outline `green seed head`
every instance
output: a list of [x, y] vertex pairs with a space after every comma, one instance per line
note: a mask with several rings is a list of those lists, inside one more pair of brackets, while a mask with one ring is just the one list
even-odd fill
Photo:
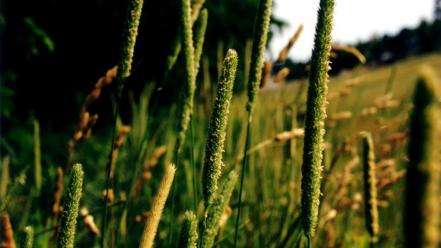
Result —
[[67, 191], [66, 199], [60, 225], [60, 231], [57, 242], [57, 248], [74, 248], [74, 240], [75, 236], [77, 219], [80, 200], [82, 193], [83, 179], [84, 173], [81, 164], [75, 164], [72, 168], [71, 176]]
[[406, 247], [438, 247], [439, 237], [439, 218], [440, 214], [439, 199], [440, 193], [439, 188], [440, 184], [439, 167], [438, 144], [439, 134], [437, 126], [439, 125], [439, 113], [436, 105], [437, 101], [436, 87], [440, 83], [432, 71], [427, 68], [422, 71], [420, 78], [417, 81], [413, 101], [413, 109], [410, 120], [410, 133], [408, 149], [408, 154], [409, 162], [406, 175], [406, 191], [405, 204], [404, 227], [404, 235]]
[[21, 242], [21, 246], [19, 247], [26, 248], [31, 248], [33, 247], [34, 239], [34, 232], [32, 227], [30, 226], [26, 226], [24, 230], [23, 236]]
[[178, 128], [178, 134], [177, 149], [179, 153], [184, 143], [186, 134], [189, 124], [193, 110], [193, 102], [195, 90], [196, 89], [194, 59], [194, 54], [193, 37], [191, 15], [191, 7], [190, 0], [181, 0], [181, 34], [183, 47], [183, 51], [185, 64], [185, 73], [186, 73], [183, 93], [181, 105], [181, 115], [180, 122]]
[[320, 202], [320, 185], [322, 174], [322, 160], [324, 129], [324, 121], [326, 117], [326, 103], [327, 87], [329, 64], [329, 55], [331, 47], [331, 38], [332, 24], [334, 4], [334, 0], [321, 0], [318, 15], [318, 20], [316, 28], [315, 40], [311, 63], [311, 68], [307, 99], [307, 105], [305, 123], [305, 130], [302, 173], [302, 221], [304, 234], [309, 237], [313, 236], [315, 232], [318, 218], [318, 210]]
[[375, 156], [373, 143], [371, 134], [366, 132], [362, 132], [362, 154], [363, 164], [364, 186], [365, 213], [366, 227], [371, 237], [373, 243], [378, 239], [379, 229], [379, 218], [377, 202], [377, 191], [376, 184], [377, 182], [375, 170]]
[[191, 211], [187, 211], [184, 215], [184, 222], [182, 228], [179, 246], [177, 247], [188, 248], [197, 248], [198, 232], [198, 223], [196, 215]]
[[122, 47], [121, 57], [118, 66], [118, 94], [121, 94], [123, 86], [128, 77], [130, 76], [135, 46], [141, 15], [142, 14], [143, 0], [130, 0], [129, 3], [128, 12], [125, 31], [124, 31]]
[[257, 13], [254, 30], [253, 41], [252, 54], [252, 58], [250, 68], [250, 76], [248, 84], [248, 93], [247, 112], [252, 113], [255, 100], [257, 96], [260, 84], [263, 65], [265, 48], [267, 43], [268, 34], [271, 15], [272, 4], [272, 0], [260, 0], [258, 8]]
[[200, 65], [200, 60], [202, 53], [205, 36], [205, 34], [207, 26], [208, 17], [208, 13], [207, 9], [203, 9], [200, 14], [197, 27], [195, 34], [195, 53], [194, 57], [195, 61], [194, 60], [195, 72], [195, 77], [196, 77], [199, 71]]
[[203, 187], [203, 193], [206, 204], [210, 201], [212, 196], [217, 192], [217, 182], [221, 174], [222, 162], [222, 155], [224, 151], [224, 145], [229, 114], [229, 111], [233, 88], [238, 62], [238, 56], [235, 50], [229, 49], [223, 63], [223, 70], [219, 80], [218, 90], [212, 114], [209, 125], [207, 141], [205, 152], [205, 156], [202, 181]]
[[203, 228], [202, 243], [202, 248], [209, 248], [213, 247], [216, 236], [218, 232], [220, 220], [227, 207], [229, 202], [236, 183], [238, 178], [237, 172], [233, 171], [229, 173], [228, 177], [222, 186], [220, 190], [213, 198], [206, 210], [206, 215]]

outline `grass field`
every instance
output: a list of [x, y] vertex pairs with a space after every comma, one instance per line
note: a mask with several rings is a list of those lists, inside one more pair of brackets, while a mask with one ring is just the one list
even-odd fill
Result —
[[[131, 0], [129, 8], [120, 58], [117, 66], [107, 71], [90, 90], [79, 110], [78, 124], [60, 132], [52, 132], [49, 127], [40, 128], [39, 120], [34, 119], [11, 128], [1, 140], [2, 147], [0, 193], [1, 233], [1, 247], [52, 247], [192, 247], [437, 247], [439, 235], [439, 154], [438, 139], [439, 113], [438, 80], [441, 76], [441, 54], [431, 54], [407, 59], [388, 66], [374, 67], [361, 66], [328, 79], [334, 0], [321, 0], [309, 78], [260, 89], [266, 47], [271, 15], [272, 0], [259, 0], [252, 48], [242, 54], [230, 49], [218, 59], [218, 75], [210, 75], [205, 62], [200, 66], [208, 14], [202, 7], [204, 1], [182, 0], [180, 6], [180, 23], [164, 77], [165, 82], [175, 65], [182, 66], [183, 79], [179, 83], [181, 95], [171, 106], [162, 106], [152, 101], [158, 92], [153, 83], [147, 83], [141, 94], [129, 93], [130, 121], [121, 118], [120, 104], [124, 87], [131, 75], [134, 50], [143, 4], [143, 0]], [[110, 122], [96, 124], [101, 113], [93, 113], [90, 107], [99, 97], [111, 97], [115, 114]], [[247, 85], [248, 90], [233, 95], [234, 84]], [[247, 70], [245, 82], [237, 82], [236, 71]], [[101, 95], [101, 90], [109, 85], [114, 89], [114, 95]]]
[[[324, 172], [318, 230], [314, 242], [322, 247], [368, 247], [369, 241], [364, 222], [362, 172], [360, 160], [360, 131], [370, 131], [373, 135], [376, 154], [380, 213], [380, 228], [379, 247], [398, 247], [402, 242], [402, 201], [403, 189], [402, 178], [407, 159], [405, 150], [408, 131], [408, 118], [411, 107], [411, 97], [419, 68], [423, 65], [441, 69], [441, 54], [431, 54], [425, 56], [410, 58], [392, 65], [375, 68], [360, 67], [330, 79], [328, 114], [325, 139]], [[300, 184], [303, 140], [301, 133], [287, 138], [275, 138], [282, 132], [303, 127], [306, 93], [305, 80], [286, 83], [277, 89], [262, 90], [257, 103], [251, 135], [248, 166], [244, 183], [243, 215], [239, 231], [241, 246], [254, 247], [290, 247], [298, 241], [300, 206]], [[148, 116], [148, 95], [144, 95], [134, 106], [133, 122], [127, 135], [125, 144], [120, 147], [116, 166], [114, 195], [106, 237], [111, 237], [109, 244], [131, 246], [137, 244], [143, 227], [142, 223], [149, 210], [165, 165], [172, 162], [173, 152], [170, 148], [176, 137], [174, 129], [176, 121], [175, 115]], [[27, 161], [28, 166], [16, 164], [19, 159], [11, 157], [10, 172], [6, 172], [5, 157], [2, 164], [2, 187], [6, 187], [2, 200], [2, 209], [9, 213], [16, 234], [31, 223], [35, 230], [37, 247], [48, 246], [57, 220], [51, 211], [54, 195], [56, 167], [47, 144], [54, 141], [42, 139], [43, 173], [41, 192], [36, 192], [35, 187], [31, 187], [35, 180], [33, 161]], [[170, 229], [177, 238], [185, 209], [194, 209], [199, 217], [203, 216], [200, 179], [202, 170], [208, 121], [211, 111], [213, 89], [206, 92], [199, 91], [192, 126], [191, 137], [183, 149], [183, 155], [179, 160], [175, 183], [180, 192], [174, 196], [175, 214], [171, 215], [170, 200], [162, 217], [156, 242], [158, 246], [169, 246]], [[71, 161], [81, 161], [85, 170], [84, 189], [81, 206], [90, 210], [99, 229], [102, 216], [102, 204], [105, 176], [103, 172], [109, 141], [98, 135], [93, 135], [86, 141], [78, 144]], [[230, 170], [239, 169], [245, 141], [245, 95], [233, 96], [225, 144], [223, 178]], [[237, 204], [237, 187], [224, 217], [226, 222], [221, 228], [216, 244], [222, 247], [231, 247]], [[84, 221], [79, 221], [76, 242], [77, 247], [88, 247], [99, 244], [99, 238], [84, 225]], [[142, 167], [151, 159], [155, 150], [163, 145], [166, 153], [143, 171]], [[148, 124], [152, 118], [163, 120], [157, 128], [151, 129]], [[195, 165], [196, 179], [194, 183], [192, 165]], [[142, 182], [143, 186], [137, 189], [136, 182]], [[146, 179], [140, 180], [144, 172]], [[14, 168], [25, 168], [20, 171]]]

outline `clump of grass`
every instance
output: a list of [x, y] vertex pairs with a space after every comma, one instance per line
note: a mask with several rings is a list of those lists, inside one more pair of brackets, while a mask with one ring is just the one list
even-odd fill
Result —
[[362, 132], [362, 153], [363, 167], [364, 185], [365, 215], [366, 227], [371, 237], [372, 244], [373, 243], [377, 242], [380, 227], [379, 224], [379, 219], [377, 199], [377, 183], [375, 163], [375, 156], [374, 147], [371, 134], [367, 132]]
[[326, 117], [326, 101], [329, 64], [329, 55], [331, 48], [331, 38], [332, 24], [334, 4], [334, 0], [321, 0], [318, 15], [313, 53], [312, 52], [311, 69], [307, 98], [307, 104], [305, 122], [305, 130], [302, 173], [302, 214], [303, 232], [309, 239], [314, 235], [317, 224], [320, 201], [320, 187], [322, 175], [322, 154], [324, 146], [323, 139], [325, 131], [324, 126], [324, 121]]
[[217, 183], [221, 174], [222, 162], [222, 155], [224, 151], [224, 146], [226, 134], [226, 130], [228, 121], [230, 104], [233, 92], [233, 88], [238, 62], [238, 56], [235, 50], [230, 49], [227, 54], [224, 60], [222, 73], [219, 80], [218, 90], [208, 129], [208, 134], [206, 147], [202, 181], [203, 187], [203, 195], [207, 206], [217, 190]]
[[182, 227], [181, 235], [179, 245], [178, 247], [187, 248], [196, 248], [197, 246], [198, 234], [198, 223], [196, 215], [191, 211], [187, 211], [184, 215], [184, 221]]
[[67, 196], [64, 207], [61, 219], [60, 228], [60, 232], [58, 236], [57, 245], [58, 248], [74, 248], [74, 241], [76, 230], [76, 226], [80, 201], [82, 193], [83, 179], [84, 173], [81, 164], [75, 164], [72, 169], [70, 180], [68, 187], [66, 196]]
[[26, 248], [31, 248], [33, 247], [34, 239], [34, 231], [32, 227], [33, 226], [26, 226], [22, 235], [21, 246], [19, 247]]
[[181, 150], [185, 140], [186, 134], [191, 118], [193, 112], [194, 96], [196, 87], [195, 76], [194, 55], [195, 53], [193, 43], [193, 36], [191, 16], [191, 9], [190, 0], [181, 0], [181, 34], [183, 46], [184, 59], [185, 65], [185, 80], [182, 101], [180, 105], [180, 121], [178, 125], [178, 129], [177, 152]]
[[148, 248], [153, 247], [154, 240], [156, 235], [158, 226], [161, 218], [162, 213], [172, 185], [176, 170], [176, 167], [171, 164], [166, 167], [164, 175], [159, 186], [158, 192], [153, 200], [151, 210], [151, 215], [145, 224], [144, 230], [142, 235], [141, 240], [139, 247], [142, 248]]
[[231, 171], [222, 186], [220, 190], [213, 198], [206, 210], [206, 217], [204, 222], [201, 248], [209, 248], [213, 247], [215, 239], [219, 229], [219, 225], [221, 218], [227, 207], [236, 183], [238, 176], [235, 171]]
[[408, 148], [408, 154], [409, 162], [406, 175], [406, 186], [404, 224], [405, 247], [438, 247], [440, 235], [439, 230], [439, 218], [440, 214], [439, 199], [440, 176], [439, 175], [439, 156], [438, 152], [439, 144], [439, 112], [437, 108], [437, 86], [439, 82], [433, 72], [425, 67], [417, 81], [413, 99], [413, 110], [410, 119], [410, 132]]

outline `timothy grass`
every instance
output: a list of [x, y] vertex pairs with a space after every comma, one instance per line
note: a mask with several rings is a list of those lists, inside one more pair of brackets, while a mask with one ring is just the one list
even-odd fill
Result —
[[362, 135], [362, 150], [363, 168], [364, 182], [365, 212], [366, 226], [369, 233], [371, 237], [373, 243], [377, 242], [380, 227], [379, 226], [378, 206], [377, 191], [377, 183], [375, 163], [375, 154], [372, 137], [370, 133], [364, 132]]
[[148, 248], [153, 247], [154, 240], [156, 235], [160, 219], [167, 199], [173, 182], [176, 170], [176, 166], [172, 165], [167, 166], [165, 170], [164, 175], [159, 186], [158, 192], [153, 200], [151, 210], [151, 215], [147, 222], [146, 222], [139, 247], [142, 248]]
[[209, 126], [205, 156], [202, 181], [203, 187], [204, 199], [207, 205], [209, 204], [212, 198], [217, 191], [217, 183], [221, 174], [221, 170], [223, 166], [222, 157], [224, 150], [224, 144], [226, 136], [226, 130], [228, 121], [230, 104], [232, 96], [234, 80], [235, 80], [238, 61], [237, 53], [233, 50], [229, 50], [225, 58], [223, 65], [223, 71], [219, 81], [218, 90]]
[[437, 247], [439, 243], [439, 216], [440, 212], [439, 203], [440, 181], [438, 161], [439, 161], [438, 145], [439, 129], [439, 110], [436, 105], [439, 96], [437, 88], [439, 86], [439, 82], [431, 69], [425, 68], [417, 82], [415, 89], [413, 101], [413, 109], [410, 121], [410, 132], [408, 152], [409, 162], [406, 179], [406, 194], [404, 222], [405, 224], [405, 244], [409, 247]]
[[179, 245], [179, 247], [188, 248], [196, 248], [197, 246], [198, 234], [198, 223], [196, 215], [192, 212], [191, 211], [187, 211], [184, 215], [184, 222], [182, 226], [181, 235]]
[[334, 0], [321, 0], [318, 16], [314, 46], [311, 63], [311, 70], [309, 82], [306, 107], [305, 128], [302, 173], [302, 216], [303, 230], [305, 234], [309, 239], [314, 235], [318, 220], [318, 210], [320, 202], [320, 188], [322, 173], [323, 140], [325, 132], [324, 128], [326, 115], [326, 101], [328, 86], [329, 55], [331, 47], [331, 36], [334, 4]]
[[63, 212], [61, 219], [60, 228], [60, 232], [57, 239], [57, 248], [73, 248], [75, 238], [78, 213], [80, 204], [80, 200], [82, 195], [83, 181], [84, 173], [81, 164], [75, 164], [72, 168], [69, 185], [67, 191], [67, 197], [65, 201]]
[[[435, 246], [440, 232], [436, 224], [439, 201], [436, 172], [438, 123], [439, 100], [434, 88], [441, 76], [441, 54], [431, 54], [410, 58], [388, 66], [374, 67], [363, 65], [332, 78], [327, 78], [333, 0], [321, 0], [310, 78], [281, 83], [274, 89], [259, 89], [271, 9], [271, 0], [259, 0], [253, 42], [247, 42], [245, 51], [223, 51], [229, 44], [218, 41], [218, 60], [209, 60], [202, 47], [209, 13], [203, 9], [203, 0], [196, 1], [182, 0], [179, 31], [176, 35], [179, 47], [176, 58], [182, 48], [182, 60], [174, 61], [170, 68], [179, 67], [186, 77], [181, 81], [183, 96], [168, 108], [155, 109], [149, 102], [157, 92], [151, 81], [140, 95], [129, 93], [132, 118], [125, 123], [115, 115], [115, 123], [98, 123], [92, 136], [90, 126], [96, 122], [97, 114], [88, 113], [89, 104], [98, 98], [104, 85], [115, 85], [117, 98], [123, 84], [130, 75], [142, 1], [132, 0], [130, 4], [122, 46], [121, 61], [94, 85], [81, 108], [80, 121], [73, 136], [70, 130], [65, 130], [65, 136], [59, 136], [43, 125], [40, 140], [43, 149], [40, 155], [33, 151], [37, 143], [33, 123], [13, 135], [16, 139], [1, 142], [15, 144], [1, 153], [0, 212], [9, 214], [8, 222], [2, 221], [2, 242], [12, 243], [27, 225], [34, 228], [34, 247], [137, 247], [308, 247], [368, 247], [375, 236], [377, 247], [399, 247], [408, 242], [412, 247]], [[69, 163], [80, 161], [85, 166], [63, 164], [56, 149], [65, 137], [73, 137], [69, 143]], [[365, 137], [363, 150], [358, 146], [362, 129], [370, 133], [375, 146]], [[196, 90], [196, 78], [202, 57], [203, 88]], [[117, 137], [116, 130], [125, 126], [131, 127], [122, 146], [122, 136]], [[420, 64], [426, 64], [434, 69], [418, 77]], [[233, 84], [249, 86], [244, 91], [232, 94]], [[63, 170], [72, 177], [64, 192]], [[35, 162], [38, 155], [44, 163], [39, 173]], [[100, 227], [92, 228], [92, 221], [103, 223]], [[236, 73], [243, 76], [244, 83], [235, 78]], [[168, 201], [170, 187], [176, 188]], [[288, 44], [287, 49], [295, 42], [295, 35]], [[35, 197], [35, 191], [40, 187], [40, 197]], [[287, 53], [285, 48], [281, 55], [283, 61]], [[109, 84], [116, 76], [118, 84]], [[78, 209], [81, 205], [82, 215], [78, 217]], [[178, 169], [167, 165], [175, 162]], [[417, 84], [416, 91], [412, 102], [412, 93]], [[117, 112], [119, 100], [115, 99]]]

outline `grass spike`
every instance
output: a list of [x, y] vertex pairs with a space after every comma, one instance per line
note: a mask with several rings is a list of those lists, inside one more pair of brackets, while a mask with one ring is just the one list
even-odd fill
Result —
[[69, 184], [67, 190], [66, 198], [64, 208], [61, 219], [60, 228], [60, 232], [58, 236], [57, 243], [57, 248], [73, 248], [76, 230], [76, 226], [79, 208], [80, 201], [82, 193], [83, 181], [84, 173], [81, 164], [75, 164], [72, 168]]
[[32, 227], [33, 226], [26, 226], [24, 229], [23, 238], [22, 236], [21, 244], [20, 248], [32, 248], [34, 243], [34, 231]]
[[440, 179], [439, 156], [438, 151], [439, 145], [438, 141], [439, 135], [438, 127], [440, 118], [437, 103], [437, 86], [440, 82], [436, 78], [434, 72], [425, 67], [416, 83], [413, 100], [413, 110], [410, 119], [410, 132], [408, 148], [408, 155], [409, 161], [406, 176], [406, 187], [404, 219], [404, 229], [405, 247], [415, 247], [434, 248], [438, 247], [440, 236], [439, 227], [440, 205], [439, 207]]
[[215, 239], [219, 229], [220, 220], [227, 207], [238, 178], [236, 171], [231, 171], [228, 176], [224, 182], [220, 191], [216, 193], [206, 210], [206, 215], [204, 223], [202, 238], [202, 243], [201, 248], [209, 248], [213, 247]]
[[156, 235], [158, 226], [161, 218], [162, 213], [172, 185], [176, 171], [176, 167], [172, 164], [171, 164], [166, 167], [163, 178], [160, 183], [158, 191], [153, 200], [151, 210], [151, 216], [145, 224], [139, 247], [142, 248], [149, 248], [153, 247], [154, 240]]
[[195, 78], [197, 77], [199, 70], [200, 66], [200, 62], [202, 54], [206, 31], [208, 19], [208, 13], [207, 9], [203, 9], [200, 14], [196, 31], [195, 32], [195, 55], [194, 53]]
[[247, 151], [250, 145], [252, 116], [255, 98], [256, 98], [260, 85], [264, 60], [264, 53], [268, 37], [269, 26], [271, 17], [272, 4], [272, 0], [260, 0], [258, 5], [256, 19], [254, 24], [253, 45], [252, 43], [251, 55], [250, 72], [245, 76], [249, 77], [248, 86], [248, 99], [246, 107], [248, 114], [248, 120], [246, 128], [246, 133], [243, 164], [242, 165], [240, 178], [238, 206], [238, 212], [236, 218], [234, 240], [234, 247], [237, 247], [238, 233], [241, 211], [242, 194], [247, 162]]
[[198, 232], [198, 223], [196, 215], [191, 211], [187, 211], [184, 215], [184, 221], [182, 227], [181, 235], [179, 245], [178, 247], [185, 248], [197, 248]]
[[375, 163], [375, 154], [373, 142], [371, 133], [366, 132], [362, 132], [362, 148], [363, 170], [364, 187], [365, 215], [366, 227], [371, 237], [371, 242], [373, 243], [377, 242], [380, 228], [379, 223], [379, 217], [377, 200], [377, 183]]
[[[166, 64], [164, 80], [168, 78], [169, 74], [172, 70], [175, 64], [182, 49], [181, 28], [182, 27], [178, 27], [178, 31], [176, 36], [174, 38], [171, 45], [172, 49], [170, 53], [167, 57], [166, 60]], [[193, 4], [191, 12], [191, 18], [192, 28], [198, 17], [200, 14], [200, 10], [205, 2], [205, 0], [196, 0]]]
[[261, 77], [264, 60], [264, 54], [267, 42], [269, 29], [270, 20], [271, 18], [272, 0], [260, 0], [259, 3], [254, 29], [253, 40], [252, 52], [252, 56], [250, 68], [251, 72], [249, 74], [250, 77], [248, 83], [248, 94], [247, 111], [252, 114], [254, 103], [258, 93], [261, 80]]
[[183, 145], [185, 140], [186, 134], [193, 111], [194, 97], [196, 87], [195, 78], [194, 55], [193, 36], [191, 18], [191, 9], [190, 0], [181, 0], [181, 32], [185, 65], [185, 80], [180, 112], [180, 121], [178, 126], [178, 130], [177, 151], [179, 152]]
[[331, 48], [331, 40], [332, 24], [334, 5], [334, 0], [320, 0], [313, 53], [312, 52], [311, 68], [307, 98], [307, 102], [305, 124], [305, 130], [301, 187], [302, 185], [302, 195], [301, 204], [303, 231], [306, 236], [310, 238], [314, 235], [316, 229], [318, 218], [318, 211], [320, 203], [320, 188], [322, 173], [322, 154], [324, 146], [323, 141], [325, 131], [324, 127], [324, 123], [326, 116], [326, 103], [327, 87], [329, 64], [329, 56]]
[[138, 29], [141, 17], [143, 4], [144, 0], [130, 0], [129, 2], [127, 19], [126, 23], [126, 27], [124, 31], [122, 44], [121, 57], [118, 64], [118, 94], [120, 95], [122, 92], [123, 86], [128, 77], [130, 76], [131, 72], [135, 46], [138, 33]]
[[218, 91], [217, 94], [209, 124], [207, 142], [205, 152], [205, 156], [202, 181], [204, 199], [207, 206], [214, 195], [217, 191], [217, 186], [218, 180], [221, 174], [222, 162], [222, 155], [224, 151], [224, 146], [230, 108], [230, 104], [233, 92], [233, 88], [238, 62], [238, 56], [236, 51], [230, 48], [224, 60], [222, 73], [219, 79]]

